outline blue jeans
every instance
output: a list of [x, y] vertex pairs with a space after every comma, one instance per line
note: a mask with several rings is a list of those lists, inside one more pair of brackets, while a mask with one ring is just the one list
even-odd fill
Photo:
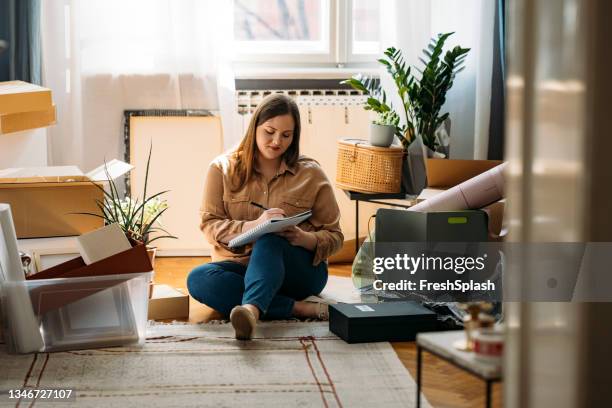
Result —
[[213, 262], [199, 266], [192, 270], [187, 279], [187, 285], [190, 295], [197, 300], [218, 311], [227, 317], [233, 307], [243, 304], [252, 304], [259, 308], [263, 319], [285, 319], [291, 317], [295, 300], [300, 300], [320, 293], [327, 282], [328, 275], [327, 264], [323, 262], [316, 266], [312, 266], [314, 253], [301, 247], [291, 245], [286, 239], [274, 234], [267, 234], [258, 239], [254, 245], [248, 266], [232, 261]]

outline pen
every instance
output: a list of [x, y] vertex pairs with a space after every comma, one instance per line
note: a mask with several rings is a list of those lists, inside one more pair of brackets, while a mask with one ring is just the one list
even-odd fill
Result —
[[269, 210], [269, 209], [262, 205], [252, 201], [250, 201], [250, 205], [251, 203], [252, 205], [262, 209], [265, 210]]

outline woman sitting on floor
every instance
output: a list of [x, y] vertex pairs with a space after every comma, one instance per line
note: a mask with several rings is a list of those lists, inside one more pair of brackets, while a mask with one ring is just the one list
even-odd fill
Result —
[[[327, 319], [327, 305], [319, 302], [301, 301], [309, 296], [319, 294], [325, 286], [328, 277], [327, 258], [342, 247], [343, 237], [339, 224], [340, 213], [332, 187], [318, 163], [313, 160], [299, 155], [300, 119], [298, 107], [291, 98], [274, 93], [263, 100], [254, 113], [245, 136], [236, 150], [215, 159], [208, 170], [202, 212], [201, 229], [213, 246], [212, 262], [195, 268], [187, 278], [187, 286], [192, 297], [214, 309], [220, 316], [229, 317], [238, 339], [251, 339], [258, 318], [283, 319], [294, 317]], [[273, 218], [291, 216], [308, 210], [312, 210], [312, 216], [306, 221], [276, 234], [266, 234], [252, 244], [232, 249], [227, 245], [231, 239]]]

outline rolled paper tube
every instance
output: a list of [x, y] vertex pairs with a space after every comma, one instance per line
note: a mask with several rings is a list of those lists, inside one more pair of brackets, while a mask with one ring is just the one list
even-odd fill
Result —
[[432, 197], [409, 208], [408, 211], [417, 211], [421, 212], [438, 211], [455, 211], [481, 208], [503, 198], [504, 192], [504, 180], [503, 173], [506, 163], [503, 163], [495, 167]]

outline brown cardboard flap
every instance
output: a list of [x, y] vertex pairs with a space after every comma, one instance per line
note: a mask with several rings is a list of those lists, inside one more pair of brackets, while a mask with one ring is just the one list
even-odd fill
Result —
[[486, 171], [503, 163], [503, 161], [495, 160], [469, 160], [447, 159], [426, 159], [427, 183], [427, 187], [446, 188], [452, 187], [461, 183]]
[[[86, 266], [82, 258], [76, 258], [29, 276], [27, 280], [34, 280], [60, 278], [104, 276], [148, 272], [153, 269], [144, 245], [138, 245], [130, 249]], [[41, 314], [74, 302], [98, 292], [126, 281], [132, 278], [122, 278], [115, 280], [93, 280], [89, 282], [65, 282], [37, 287], [30, 292], [31, 299], [34, 310]]]
[[76, 166], [47, 166], [43, 167], [11, 168], [0, 170], [0, 188], [5, 184], [16, 185], [35, 183], [63, 183], [82, 182], [80, 183], [90, 182], [90, 179]]
[[487, 213], [488, 218], [489, 240], [494, 241], [502, 241], [505, 235], [502, 230], [503, 226], [503, 219], [505, 207], [505, 199], [492, 203], [480, 209]]

